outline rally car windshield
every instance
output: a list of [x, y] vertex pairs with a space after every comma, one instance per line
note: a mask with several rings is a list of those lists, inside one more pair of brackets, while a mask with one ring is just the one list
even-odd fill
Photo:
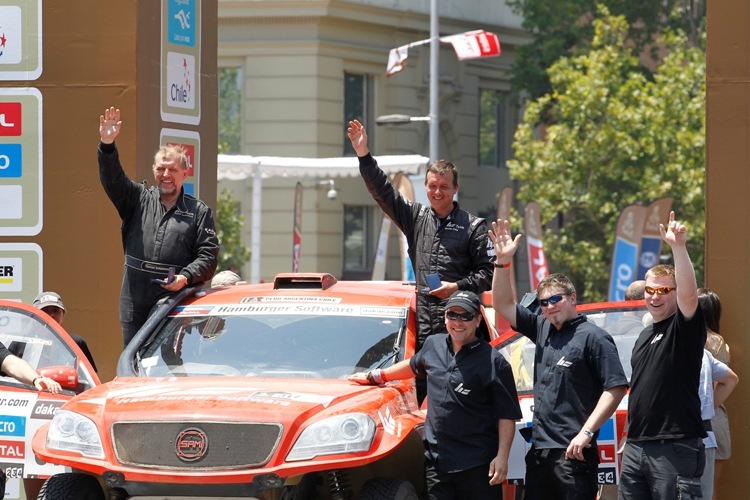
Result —
[[355, 372], [388, 365], [403, 358], [405, 322], [405, 311], [398, 310], [389, 316], [276, 314], [240, 315], [173, 315], [168, 318], [162, 328], [138, 351], [138, 371], [141, 376], [239, 376], [317, 378], [342, 378]]

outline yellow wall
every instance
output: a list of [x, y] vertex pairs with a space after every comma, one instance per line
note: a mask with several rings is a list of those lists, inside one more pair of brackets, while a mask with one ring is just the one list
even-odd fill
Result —
[[738, 498], [750, 489], [750, 437], [747, 410], [750, 406], [750, 391], [746, 388], [750, 381], [750, 333], [750, 300], [747, 292], [750, 288], [748, 221], [750, 217], [750, 152], [748, 148], [750, 143], [750, 7], [747, 0], [722, 0], [708, 3], [707, 104], [706, 247], [706, 285], [717, 292], [721, 299], [723, 311], [720, 331], [731, 347], [731, 366], [740, 378], [740, 384], [727, 401], [732, 437], [733, 456], [719, 478], [721, 499]]

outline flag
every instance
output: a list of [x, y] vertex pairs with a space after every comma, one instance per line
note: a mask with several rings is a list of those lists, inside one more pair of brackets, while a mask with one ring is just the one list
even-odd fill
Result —
[[530, 289], [535, 290], [541, 280], [549, 274], [548, 266], [543, 247], [543, 237], [540, 218], [540, 205], [535, 202], [529, 202], [525, 208], [525, 217], [526, 235], [530, 281]]
[[295, 187], [294, 208], [293, 240], [293, 263], [292, 272], [296, 273], [299, 272], [299, 266], [301, 247], [301, 229], [302, 207], [302, 202], [303, 188], [301, 183], [297, 182]]
[[643, 205], [630, 205], [623, 210], [618, 219], [616, 230], [615, 243], [611, 270], [609, 290], [609, 301], [616, 301], [624, 300], [625, 290], [634, 281], [639, 253], [639, 248], [647, 210]]
[[390, 50], [389, 55], [386, 73], [386, 76], [389, 77], [401, 71], [405, 68], [408, 55], [409, 44]]
[[659, 227], [661, 222], [668, 220], [668, 215], [671, 209], [672, 200], [671, 196], [657, 200], [651, 203], [647, 208], [642, 234], [638, 264], [637, 280], [645, 279], [646, 272], [652, 267], [659, 264], [659, 260], [662, 246], [662, 241]]
[[496, 34], [481, 30], [477, 30], [441, 38], [441, 41], [451, 43], [458, 59], [463, 60], [500, 56], [501, 50], [499, 40]]

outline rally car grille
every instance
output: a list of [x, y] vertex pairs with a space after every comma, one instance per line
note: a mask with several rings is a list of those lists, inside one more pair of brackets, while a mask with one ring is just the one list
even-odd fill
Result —
[[268, 462], [275, 450], [283, 433], [283, 425], [276, 423], [196, 422], [141, 422], [116, 422], [112, 428], [112, 442], [117, 459], [122, 464], [149, 468], [207, 470], [220, 468], [229, 469], [261, 466]]

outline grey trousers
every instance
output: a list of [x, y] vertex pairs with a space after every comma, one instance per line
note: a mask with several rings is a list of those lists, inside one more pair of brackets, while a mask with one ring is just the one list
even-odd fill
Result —
[[681, 439], [650, 441], [627, 441], [623, 455], [618, 496], [618, 500], [681, 500], [702, 498], [700, 479], [703, 473], [705, 464], [705, 449], [701, 438], [685, 438]]

